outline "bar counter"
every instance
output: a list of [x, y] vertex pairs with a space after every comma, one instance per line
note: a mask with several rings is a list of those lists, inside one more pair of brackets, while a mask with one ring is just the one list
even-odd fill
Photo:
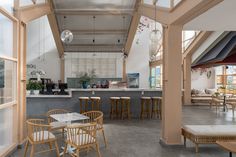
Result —
[[108, 89], [69, 89], [68, 91], [69, 95], [28, 95], [27, 98], [27, 117], [36, 117], [44, 115], [49, 110], [58, 108], [63, 109], [65, 109], [76, 112], [79, 112], [79, 104], [78, 97], [101, 97], [101, 107], [105, 117], [109, 117], [110, 105], [110, 97], [122, 97], [120, 96], [127, 97], [131, 97], [131, 109], [132, 117], [138, 117], [140, 113], [140, 98], [143, 96], [147, 96], [151, 97], [156, 96], [161, 96], [163, 90], [159, 89], [143, 89], [129, 88], [119, 89], [115, 88], [115, 89], [110, 88]]

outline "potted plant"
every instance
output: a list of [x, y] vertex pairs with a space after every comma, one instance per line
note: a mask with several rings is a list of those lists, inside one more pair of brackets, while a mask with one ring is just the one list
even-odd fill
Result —
[[30, 94], [33, 94], [31, 95], [35, 94], [39, 94], [39, 92], [42, 88], [42, 84], [40, 82], [34, 81], [29, 81], [27, 85], [26, 84], [26, 89], [30, 91]]
[[88, 87], [89, 84], [90, 86], [91, 81], [96, 77], [95, 72], [93, 69], [90, 73], [85, 72], [81, 73], [79, 78], [79, 82], [82, 86], [82, 88], [87, 89]]

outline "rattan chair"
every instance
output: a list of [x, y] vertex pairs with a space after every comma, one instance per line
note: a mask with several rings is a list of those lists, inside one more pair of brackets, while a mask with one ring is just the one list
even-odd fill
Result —
[[56, 121], [55, 119], [51, 117], [51, 115], [56, 114], [60, 114], [69, 113], [70, 111], [62, 109], [52, 109], [54, 110], [49, 110], [46, 115], [47, 115], [48, 124], [51, 126], [51, 130], [54, 131], [61, 130], [62, 135], [64, 138], [64, 131], [65, 133], [64, 127], [65, 129], [66, 125], [65, 123]]
[[86, 116], [90, 118], [89, 119], [84, 121], [84, 122], [88, 123], [95, 122], [97, 123], [97, 131], [101, 131], [102, 132], [105, 145], [106, 148], [107, 146], [106, 138], [105, 136], [103, 124], [103, 113], [100, 111], [88, 111], [90, 112], [86, 112], [82, 114]]
[[[44, 124], [44, 120], [42, 119], [30, 119], [26, 121], [27, 125], [28, 131], [27, 141], [25, 146], [24, 157], [26, 157], [26, 155], [28, 148], [29, 144], [33, 145], [32, 146], [31, 150], [30, 157], [33, 157], [35, 152], [35, 145], [44, 144], [49, 144], [50, 148], [50, 149], [46, 151], [52, 151], [52, 144], [54, 143], [56, 151], [57, 157], [59, 157], [59, 151], [57, 143], [56, 138], [53, 133], [50, 132], [52, 126]], [[46, 152], [44, 149], [41, 153]], [[41, 152], [36, 152], [39, 153]]]
[[87, 123], [85, 124], [73, 124], [66, 127], [67, 131], [67, 137], [65, 141], [66, 145], [65, 146], [63, 157], [64, 157], [66, 152], [67, 152], [68, 145], [72, 146], [77, 151], [71, 155], [73, 156], [79, 157], [79, 152], [84, 149], [94, 148], [93, 147], [94, 145], [98, 155], [98, 157], [101, 157], [99, 147], [96, 136], [97, 127], [97, 123]]

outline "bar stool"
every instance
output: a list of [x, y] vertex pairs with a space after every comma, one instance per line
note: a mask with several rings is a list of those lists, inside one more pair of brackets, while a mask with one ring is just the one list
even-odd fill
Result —
[[143, 115], [146, 114], [148, 119], [149, 117], [150, 119], [150, 109], [151, 101], [151, 97], [141, 97], [141, 111], [140, 118], [143, 119]]
[[91, 107], [92, 111], [101, 111], [101, 98], [99, 97], [90, 97], [91, 103]]
[[154, 118], [152, 117], [156, 115], [160, 118], [158, 119], [161, 119], [161, 109], [162, 97], [152, 97], [152, 109], [151, 118]]
[[121, 103], [121, 117], [123, 120], [126, 113], [128, 119], [130, 119], [131, 115], [130, 117], [130, 97], [120, 97]]
[[89, 97], [79, 97], [80, 107], [80, 113], [83, 113], [88, 111], [88, 105]]
[[119, 115], [119, 109], [120, 97], [110, 97], [111, 104], [110, 115], [110, 119], [113, 119], [113, 117], [115, 114], [117, 118]]

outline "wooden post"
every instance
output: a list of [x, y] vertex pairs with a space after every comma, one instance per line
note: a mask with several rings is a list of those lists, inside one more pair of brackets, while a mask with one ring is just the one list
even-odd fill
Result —
[[26, 98], [26, 46], [27, 42], [26, 29], [26, 24], [22, 23], [24, 22], [19, 22], [19, 48], [19, 57], [18, 55], [19, 60], [18, 64], [19, 68], [19, 79], [20, 83], [19, 96], [19, 134], [18, 138], [19, 144], [22, 144], [24, 141], [26, 137]]
[[184, 95], [184, 105], [191, 105], [191, 55], [188, 55], [184, 58], [183, 63], [183, 73], [184, 71], [183, 79]]
[[181, 144], [181, 135], [182, 113], [182, 103], [181, 98], [182, 92], [181, 87], [182, 55], [182, 26], [176, 25], [169, 25], [163, 28], [163, 32], [164, 34], [163, 39], [164, 43], [163, 48], [164, 51], [163, 56], [163, 92], [162, 115], [162, 127], [161, 142], [169, 145], [176, 144]]

